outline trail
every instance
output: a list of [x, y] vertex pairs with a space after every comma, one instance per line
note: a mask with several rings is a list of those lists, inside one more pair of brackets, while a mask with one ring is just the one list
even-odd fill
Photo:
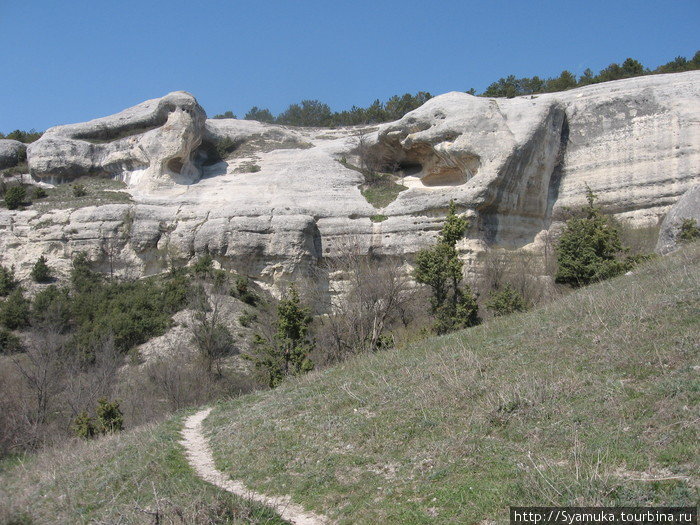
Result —
[[325, 525], [330, 522], [327, 518], [306, 511], [300, 506], [291, 502], [289, 496], [272, 497], [249, 490], [242, 482], [230, 479], [227, 475], [216, 468], [212, 452], [208, 443], [202, 432], [202, 422], [211, 412], [212, 408], [206, 408], [187, 418], [181, 433], [183, 438], [181, 442], [185, 448], [188, 461], [202, 479], [224, 490], [250, 500], [255, 501], [272, 508], [284, 519], [296, 525]]

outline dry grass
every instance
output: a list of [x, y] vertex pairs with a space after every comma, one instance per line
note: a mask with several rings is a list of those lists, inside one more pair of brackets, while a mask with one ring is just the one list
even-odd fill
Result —
[[18, 457], [0, 463], [0, 523], [78, 523], [183, 523], [192, 524], [253, 523], [276, 524], [285, 523], [272, 512], [254, 503], [229, 495], [199, 480], [184, 459], [179, 432], [183, 418], [176, 417], [163, 424], [146, 426], [135, 431], [103, 438], [93, 442], [76, 442], [23, 459]]
[[[649, 263], [630, 275], [577, 291], [542, 308], [397, 350], [359, 356], [334, 367], [286, 382], [276, 390], [256, 393], [222, 403], [206, 421], [219, 467], [260, 493], [291, 495], [295, 502], [345, 523], [473, 523], [485, 520], [507, 523], [508, 505], [566, 504], [589, 505], [695, 505], [698, 498], [698, 355], [700, 348], [700, 245], [695, 244], [672, 256]], [[36, 523], [153, 523], [156, 509], [163, 513], [162, 523], [177, 522], [183, 514], [189, 523], [264, 521], [277, 519], [245, 502], [223, 495], [193, 477], [177, 442], [181, 416], [164, 423], [90, 443], [79, 443], [39, 454], [22, 463], [16, 459], [0, 463], [0, 521], [28, 513]]]
[[648, 264], [633, 275], [588, 287], [534, 311], [502, 319], [449, 336], [427, 340], [409, 348], [354, 358], [332, 369], [289, 382], [274, 391], [247, 396], [221, 405], [206, 421], [220, 468], [249, 483], [253, 489], [270, 494], [288, 494], [309, 509], [331, 515], [342, 523], [403, 523], [505, 521], [508, 505], [561, 504], [694, 505], [697, 499], [698, 418], [698, 352], [700, 345], [700, 246], [695, 245], [671, 257]]

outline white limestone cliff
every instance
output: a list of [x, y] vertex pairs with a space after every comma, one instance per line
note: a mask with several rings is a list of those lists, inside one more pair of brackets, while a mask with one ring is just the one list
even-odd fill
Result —
[[[234, 269], [272, 287], [284, 279], [308, 274], [327, 258], [337, 257], [349, 248], [389, 256], [406, 257], [433, 243], [450, 199], [471, 218], [472, 227], [460, 245], [467, 272], [477, 272], [476, 256], [488, 248], [535, 249], [550, 230], [558, 227], [567, 207], [582, 205], [587, 186], [596, 193], [604, 210], [637, 226], [656, 224], [683, 193], [700, 181], [700, 71], [628, 79], [551, 94], [492, 100], [455, 92], [439, 96], [397, 121], [377, 126], [334, 129], [295, 128], [230, 119], [208, 120], [193, 96], [180, 91], [92, 122], [52, 128], [28, 148], [29, 167], [35, 179], [61, 183], [85, 175], [125, 180], [132, 203], [52, 210], [31, 207], [23, 211], [0, 210], [0, 263], [16, 265], [19, 275], [26, 275], [40, 254], [46, 254], [51, 265], [67, 271], [71, 254], [83, 250], [104, 264], [107, 243], [120, 269], [135, 268], [147, 274], [160, 272], [171, 263], [183, 264], [208, 250], [222, 266]], [[374, 208], [361, 194], [362, 174], [346, 166], [358, 162], [354, 155], [360, 134], [407, 187], [388, 207]], [[222, 162], [215, 158], [212, 147], [227, 138], [232, 149]], [[372, 222], [375, 215], [387, 216], [383, 222]]]

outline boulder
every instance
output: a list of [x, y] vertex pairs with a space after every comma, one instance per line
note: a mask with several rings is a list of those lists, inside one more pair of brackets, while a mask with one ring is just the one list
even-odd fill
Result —
[[26, 145], [23, 143], [15, 140], [5, 139], [0, 139], [0, 169], [4, 169], [16, 166], [26, 159]]
[[145, 189], [176, 184], [192, 184], [200, 178], [200, 169], [193, 163], [195, 151], [201, 142], [206, 115], [193, 96], [184, 92], [173, 92], [159, 99], [150, 100], [116, 114], [84, 123], [53, 127], [47, 130], [40, 139], [30, 145], [28, 151], [30, 173], [35, 177], [50, 182], [63, 182], [87, 175], [119, 178], [131, 185]]
[[664, 255], [672, 251], [677, 248], [679, 231], [684, 219], [695, 219], [697, 225], [700, 227], [700, 183], [687, 191], [682, 196], [670, 209], [662, 223], [655, 251], [660, 254]]

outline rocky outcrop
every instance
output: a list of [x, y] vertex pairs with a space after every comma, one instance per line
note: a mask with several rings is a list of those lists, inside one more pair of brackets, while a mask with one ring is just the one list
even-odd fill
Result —
[[[81, 124], [52, 128], [28, 148], [29, 165], [35, 178], [57, 182], [83, 175], [108, 176], [126, 181], [133, 203], [75, 209], [48, 209], [34, 206], [24, 211], [0, 211], [0, 255], [2, 264], [15, 264], [20, 275], [28, 274], [37, 257], [44, 252], [54, 267], [67, 270], [71, 254], [85, 250], [99, 263], [110, 253], [120, 271], [132, 267], [145, 274], [160, 272], [171, 264], [186, 264], [204, 251], [213, 254], [219, 265], [239, 271], [273, 288], [285, 278], [309, 275], [327, 260], [351, 251], [404, 258], [433, 243], [451, 199], [470, 217], [471, 228], [459, 247], [467, 272], [478, 274], [477, 256], [490, 248], [537, 250], [561, 224], [567, 208], [583, 205], [587, 186], [596, 193], [604, 210], [633, 225], [656, 224], [683, 193], [700, 180], [700, 71], [623, 80], [559, 93], [510, 99], [488, 99], [452, 92], [435, 98], [398, 121], [379, 126], [333, 129], [293, 128], [232, 119], [208, 120], [192, 96], [181, 92], [147, 102], [113, 116]], [[362, 141], [404, 188], [390, 205], [375, 207], [360, 192], [365, 177], [352, 166], [360, 166], [358, 143]]]
[[665, 217], [660, 229], [659, 238], [656, 248], [656, 252], [663, 255], [672, 251], [677, 247], [680, 229], [682, 224], [685, 219], [694, 219], [700, 227], [700, 183], [687, 191], [683, 195], [670, 209]]
[[0, 139], [0, 169], [4, 169], [16, 166], [25, 160], [26, 156], [26, 145], [19, 141], [7, 139]]
[[194, 152], [201, 142], [206, 115], [193, 96], [184, 92], [176, 92], [159, 99], [150, 100], [111, 116], [97, 119], [85, 123], [54, 127], [47, 130], [40, 139], [29, 146], [28, 151], [30, 173], [35, 177], [50, 182], [65, 182], [84, 175], [115, 177], [124, 180], [130, 185], [147, 189], [177, 184], [192, 184], [200, 178], [200, 171], [194, 162]]

